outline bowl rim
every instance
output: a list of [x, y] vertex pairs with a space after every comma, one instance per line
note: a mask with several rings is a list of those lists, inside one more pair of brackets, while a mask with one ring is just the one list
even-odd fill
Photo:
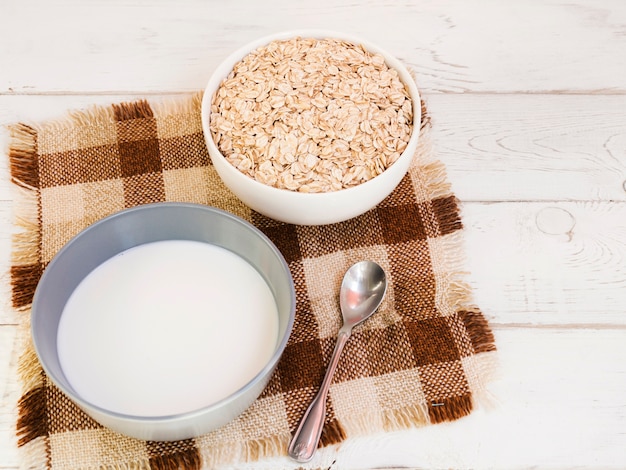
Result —
[[[257, 191], [269, 195], [282, 195], [296, 201], [305, 201], [312, 198], [322, 201], [326, 199], [332, 203], [338, 194], [353, 194], [357, 195], [361, 192], [367, 192], [373, 187], [382, 184], [383, 176], [401, 160], [405, 158], [412, 159], [419, 137], [421, 125], [421, 94], [410, 72], [402, 62], [384, 49], [368, 40], [353, 34], [324, 29], [306, 28], [302, 29], [286, 30], [262, 36], [239, 47], [224, 58], [211, 75], [204, 90], [201, 105], [201, 120], [206, 142], [212, 160], [214, 154], [219, 156], [228, 172], [235, 178], [246, 182]], [[215, 143], [210, 128], [210, 111], [213, 95], [218, 88], [221, 82], [241, 59], [258, 48], [277, 40], [287, 40], [295, 37], [332, 38], [339, 39], [361, 45], [371, 52], [378, 53], [384, 57], [386, 64], [396, 70], [409, 93], [413, 107], [413, 126], [410, 138], [405, 149], [397, 160], [383, 172], [367, 181], [351, 187], [333, 191], [308, 193], [279, 188], [264, 184], [246, 175], [230, 164]]]
[[[276, 366], [282, 355], [292, 332], [295, 321], [296, 298], [294, 281], [291, 272], [283, 254], [269, 238], [258, 228], [244, 219], [230, 212], [215, 207], [197, 203], [179, 202], [159, 202], [145, 204], [124, 209], [111, 214], [91, 224], [72, 237], [54, 256], [48, 264], [39, 281], [32, 300], [30, 332], [34, 350], [46, 375], [52, 380], [57, 387], [79, 406], [113, 418], [119, 421], [142, 423], [163, 423], [193, 419], [219, 409], [243, 396], [266, 377], [270, 378], [272, 371]], [[111, 223], [116, 219], [127, 217], [132, 217], [134, 213], [157, 210], [163, 208], [193, 210], [204, 212], [209, 212], [230, 219], [240, 226], [252, 231], [255, 235], [261, 238], [277, 256], [279, 261], [289, 278], [291, 308], [289, 313], [284, 335], [277, 344], [274, 352], [269, 360], [259, 372], [244, 385], [224, 398], [205, 406], [193, 410], [165, 415], [148, 416], [123, 413], [96, 405], [85, 399], [72, 389], [65, 386], [49, 369], [47, 356], [42, 353], [37, 343], [35, 332], [38, 323], [37, 306], [42, 302], [40, 285], [45, 281], [49, 268], [59, 263], [60, 259], [68, 252], [79, 238], [83, 238], [102, 225]]]

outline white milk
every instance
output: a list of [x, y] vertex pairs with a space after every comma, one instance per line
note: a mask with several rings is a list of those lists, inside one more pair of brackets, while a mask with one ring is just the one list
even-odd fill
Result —
[[229, 251], [206, 243], [176, 240], [150, 243], [127, 250], [103, 263], [87, 276], [76, 289], [65, 306], [58, 329], [58, 354], [65, 375], [78, 394], [91, 403], [112, 411], [137, 416], [165, 416], [193, 410], [212, 404], [242, 387], [261, 370], [273, 353], [278, 338], [278, 312], [272, 293], [261, 275], [243, 259]]

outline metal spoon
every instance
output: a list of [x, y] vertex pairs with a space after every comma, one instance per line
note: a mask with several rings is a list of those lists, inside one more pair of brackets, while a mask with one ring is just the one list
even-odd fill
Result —
[[355, 264], [347, 271], [343, 279], [340, 291], [340, 306], [343, 318], [343, 325], [339, 331], [336, 345], [329, 365], [319, 391], [305, 413], [292, 439], [288, 449], [289, 456], [299, 462], [307, 462], [311, 460], [317, 448], [325, 419], [326, 409], [326, 397], [341, 353], [352, 332], [352, 328], [368, 318], [374, 313], [382, 301], [387, 287], [387, 281], [385, 272], [377, 263], [370, 261], [363, 261]]

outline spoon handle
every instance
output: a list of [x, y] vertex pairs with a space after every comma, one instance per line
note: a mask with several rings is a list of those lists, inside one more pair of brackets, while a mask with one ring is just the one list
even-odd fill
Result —
[[326, 400], [329, 388], [342, 351], [350, 335], [351, 331], [342, 328], [339, 333], [333, 354], [320, 389], [306, 411], [300, 423], [293, 436], [288, 449], [289, 456], [301, 463], [310, 461], [316, 451], [321, 435], [324, 423], [326, 412]]

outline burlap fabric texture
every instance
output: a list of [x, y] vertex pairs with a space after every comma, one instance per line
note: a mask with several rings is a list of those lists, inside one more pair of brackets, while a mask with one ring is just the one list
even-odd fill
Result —
[[143, 442], [115, 434], [94, 422], [71, 403], [46, 377], [27, 338], [20, 362], [21, 395], [17, 428], [24, 464], [38, 468], [198, 468], [243, 463], [286, 454], [287, 444], [304, 411], [320, 385], [341, 321], [336, 295], [345, 270], [356, 261], [372, 258], [385, 268], [391, 284], [378, 314], [356, 329], [345, 350], [330, 391], [322, 444], [324, 448], [359, 435], [368, 435], [458, 419], [470, 413], [485, 387], [495, 350], [493, 336], [483, 315], [471, 301], [470, 290], [462, 279], [461, 221], [457, 202], [446, 179], [444, 166], [435, 159], [429, 141], [430, 120], [424, 105], [420, 144], [409, 173], [387, 199], [366, 214], [339, 224], [324, 226], [297, 226], [279, 223], [253, 212], [224, 187], [211, 164], [203, 138], [200, 117], [200, 94], [166, 103], [132, 102], [75, 112], [62, 120], [34, 125], [14, 124], [10, 152], [11, 175], [18, 191], [16, 211], [22, 230], [15, 236], [12, 270], [13, 305], [20, 311], [25, 334], [28, 339], [29, 307], [40, 274], [58, 250], [81, 229], [112, 213], [135, 205], [165, 201], [186, 201], [214, 206], [231, 212], [253, 223], [269, 236], [285, 256], [296, 284], [297, 310], [293, 333], [275, 374], [261, 397], [233, 423], [206, 435], [180, 442]]

